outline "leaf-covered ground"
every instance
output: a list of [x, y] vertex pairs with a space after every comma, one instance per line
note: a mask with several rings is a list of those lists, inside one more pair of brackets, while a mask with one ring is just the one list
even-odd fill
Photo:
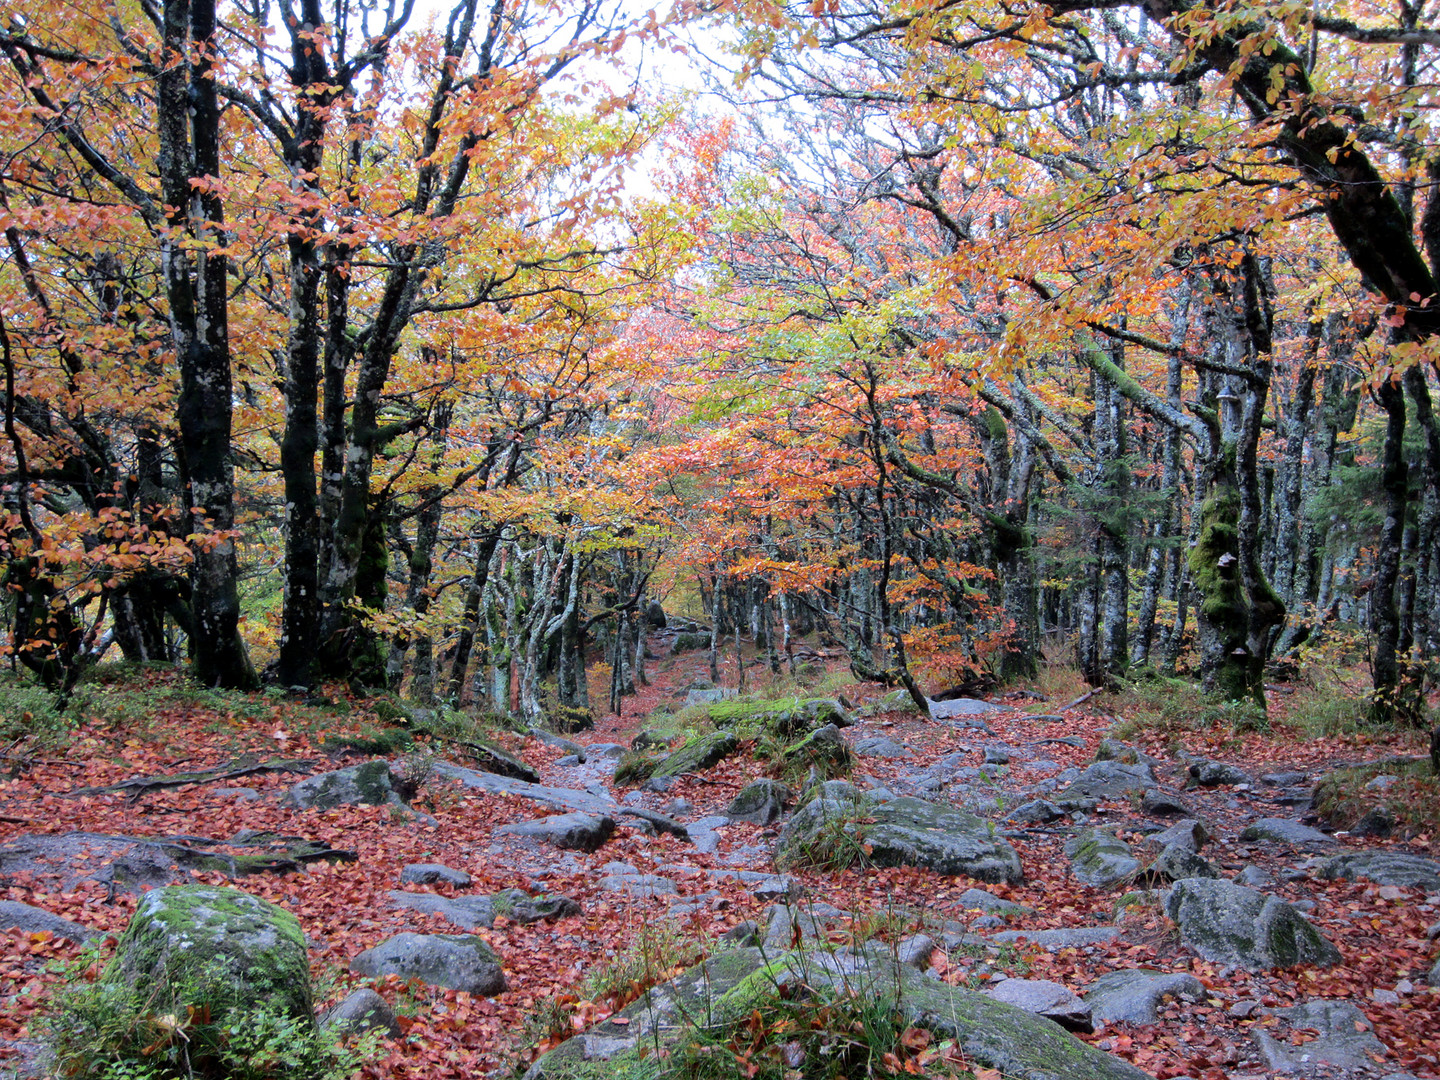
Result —
[[[765, 909], [741, 883], [698, 874], [707, 867], [765, 869], [775, 830], [740, 823], [724, 827], [719, 850], [707, 855], [670, 836], [649, 837], [625, 826], [595, 854], [559, 853], [492, 833], [501, 824], [543, 816], [546, 810], [524, 799], [476, 793], [431, 777], [416, 802], [438, 825], [401, 821], [389, 807], [351, 807], [322, 812], [291, 810], [278, 798], [299, 776], [267, 771], [214, 783], [85, 794], [79, 792], [141, 777], [209, 769], [243, 757], [309, 759], [318, 772], [363, 758], [326, 755], [325, 736], [377, 727], [369, 705], [336, 691], [306, 703], [188, 693], [174, 675], [151, 670], [92, 695], [87, 720], [62, 742], [7, 750], [0, 786], [0, 844], [23, 834], [81, 831], [132, 836], [230, 838], [245, 828], [296, 836], [359, 853], [356, 863], [314, 863], [303, 874], [246, 876], [236, 884], [295, 912], [311, 941], [314, 976], [332, 1001], [362, 982], [346, 970], [354, 954], [403, 929], [455, 932], [442, 918], [393, 909], [387, 897], [406, 863], [438, 862], [470, 873], [474, 895], [514, 886], [565, 894], [581, 903], [581, 916], [523, 926], [503, 919], [481, 933], [502, 956], [510, 989], [492, 999], [389, 981], [376, 988], [401, 1011], [405, 1035], [366, 1070], [375, 1077], [472, 1077], [515, 1069], [536, 1052], [531, 1018], [550, 1001], [562, 1001], [578, 1028], [608, 1014], [620, 1000], [578, 1001], [575, 988], [669, 910], [664, 898], [629, 898], [600, 889], [601, 866], [614, 860], [666, 871], [684, 895], [710, 894], [678, 926], [700, 943]], [[1285, 1031], [1260, 1009], [1245, 1016], [1241, 1001], [1273, 1006], [1319, 996], [1358, 1003], [1392, 1054], [1376, 1070], [1436, 1077], [1440, 992], [1424, 984], [1435, 950], [1426, 933], [1440, 915], [1421, 890], [1317, 879], [1299, 873], [1271, 890], [1289, 901], [1314, 901], [1309, 916], [1345, 956], [1339, 967], [1252, 974], [1199, 961], [1180, 946], [1172, 927], [1153, 907], [1128, 916], [1114, 943], [1050, 953], [1021, 944], [1003, 958], [1011, 974], [1056, 980], [1079, 992], [1106, 970], [1143, 965], [1194, 973], [1210, 992], [1199, 1004], [1175, 1003], [1155, 1026], [1109, 1025], [1088, 1038], [1159, 1077], [1187, 1075], [1211, 1080], [1267, 1075], [1255, 1062], [1252, 1028], [1264, 1024], [1300, 1043], [1314, 1033]], [[989, 720], [994, 737], [897, 712], [873, 712], [846, 737], [885, 734], [913, 749], [914, 759], [862, 759], [859, 769], [883, 781], [956, 752], [971, 751], [978, 766], [983, 743], [1004, 742], [1054, 764], [1029, 769], [1028, 781], [1089, 761], [1117, 720], [1093, 701], [1066, 712], [1063, 721], [1029, 719], [1021, 709], [1057, 708], [1022, 698]], [[1316, 776], [1336, 763], [1421, 752], [1418, 737], [1402, 734], [1304, 739], [1285, 720], [1297, 696], [1275, 694], [1270, 732], [1141, 732], [1132, 741], [1160, 759], [1182, 750], [1232, 762], [1257, 774], [1295, 768]], [[814, 896], [857, 913], [883, 912], [891, 933], [977, 917], [957, 900], [974, 882], [910, 870], [851, 870], [832, 875], [800, 874]], [[1088, 888], [1069, 877], [1060, 830], [1041, 827], [1017, 833], [1026, 884], [990, 889], [1036, 909], [1024, 929], [1112, 924], [1115, 895]], [[57, 977], [53, 961], [76, 957], [77, 947], [60, 940], [10, 931], [0, 974], [0, 1046], [28, 1039]], [[1219, 788], [1185, 794], [1218, 838], [1202, 853], [1227, 873], [1254, 861], [1275, 872], [1300, 865], [1307, 855], [1275, 845], [1246, 847], [1235, 837], [1254, 818], [1300, 814], [1264, 803], [1264, 793]], [[110, 933], [122, 930], [137, 898], [84, 881], [65, 892], [51, 876], [7, 872], [0, 876], [0, 898], [22, 901]], [[659, 811], [684, 798], [691, 818], [719, 811], [762, 766], [743, 752], [703, 775], [683, 777], [669, 792], [643, 794], [643, 805]], [[701, 674], [698, 658], [666, 658], [644, 692], [578, 742], [627, 742], [645, 714]], [[532, 740], [511, 743], [548, 785], [577, 786], [577, 771], [555, 764], [564, 752]], [[949, 982], [970, 981], [1000, 965], [993, 956], [941, 953], [934, 963]], [[1142, 820], [1130, 801], [1103, 804], [1094, 819], [1125, 831]], [[1434, 856], [1438, 838], [1423, 833], [1406, 840], [1362, 841]]]

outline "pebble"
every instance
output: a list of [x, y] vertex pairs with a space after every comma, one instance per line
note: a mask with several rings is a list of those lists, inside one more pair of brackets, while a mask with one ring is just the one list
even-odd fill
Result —
[[1374, 988], [1371, 993], [1372, 998], [1377, 1004], [1388, 1005], [1398, 1005], [1400, 1001], [1400, 996], [1395, 991], [1379, 988]]

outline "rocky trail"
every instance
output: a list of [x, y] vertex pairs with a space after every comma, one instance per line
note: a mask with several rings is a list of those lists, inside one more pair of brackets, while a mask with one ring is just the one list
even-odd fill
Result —
[[[603, 717], [590, 732], [511, 740], [512, 756], [328, 754], [324, 738], [336, 717], [275, 700], [248, 717], [170, 704], [133, 730], [94, 717], [69, 742], [0, 782], [0, 929], [9, 945], [0, 967], [0, 1073], [44, 1070], [34, 1027], [58, 978], [52, 962], [75, 959], [83, 943], [119, 935], [149, 888], [186, 881], [241, 889], [295, 916], [326, 1007], [369, 1017], [391, 1034], [367, 1076], [468, 1077], [529, 1069], [532, 1080], [619, 1061], [669, 1031], [699, 990], [722, 1013], [763, 966], [772, 981], [884, 984], [919, 1025], [956, 1044], [981, 1076], [1074, 1078], [1117, 1076], [1426, 1078], [1440, 1076], [1439, 868], [1427, 835], [1405, 841], [1323, 832], [1309, 814], [1314, 784], [1336, 764], [1386, 758], [1409, 744], [1379, 740], [1300, 741], [1225, 733], [1112, 740], [1114, 718], [1084, 704], [1047, 715], [1033, 698], [933, 701], [930, 718], [878, 701], [785, 700], [793, 762], [849, 762], [840, 779], [787, 785], [768, 777], [742, 727], [659, 746], [636, 783], [616, 783], [657, 705], [716, 705], [715, 716], [782, 708], [735, 700], [704, 685], [699, 659], [672, 657], [630, 717]], [[579, 992], [655, 928], [671, 924], [697, 963], [637, 1002], [634, 990], [589, 998]], [[534, 1017], [559, 1011], [566, 1023], [537, 1033]]]

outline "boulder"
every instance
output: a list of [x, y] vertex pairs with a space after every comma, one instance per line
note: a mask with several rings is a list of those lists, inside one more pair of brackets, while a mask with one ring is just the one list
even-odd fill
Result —
[[406, 932], [396, 935], [353, 957], [350, 967], [353, 972], [375, 979], [394, 973], [404, 979], [415, 978], [429, 984], [486, 996], [497, 994], [506, 988], [505, 977], [498, 957], [484, 939], [471, 935], [432, 935]]
[[1014, 748], [1001, 744], [989, 744], [983, 747], [983, 765], [1006, 765], [1010, 764], [1012, 756], [1017, 752]]
[[472, 880], [470, 874], [440, 864], [423, 863], [406, 865], [401, 869], [400, 884], [445, 884], [463, 888], [470, 886]]
[[1092, 983], [1083, 996], [1092, 1011], [1093, 1018], [1108, 1023], [1120, 1022], [1138, 1024], [1156, 1023], [1158, 1007], [1170, 999], [1183, 998], [1197, 1001], [1205, 997], [1205, 988], [1196, 977], [1187, 973], [1171, 973], [1139, 968], [1108, 972]]
[[1068, 1030], [1088, 1033], [1093, 1031], [1091, 1007], [1066, 987], [1053, 981], [1009, 978], [981, 990], [989, 997], [1053, 1021]]
[[1389, 851], [1360, 851], [1341, 854], [1327, 859], [1318, 869], [1318, 876], [1327, 880], [1364, 878], [1385, 885], [1421, 888], [1427, 892], [1440, 891], [1440, 862], [1424, 857]]
[[726, 809], [725, 816], [732, 821], [741, 821], [767, 826], [778, 820], [794, 801], [793, 791], [774, 779], [762, 778], [747, 784], [735, 797]]
[[1000, 711], [1000, 707], [982, 700], [962, 697], [942, 701], [927, 699], [928, 706], [931, 718], [938, 721], [957, 718], [985, 716]]
[[1181, 844], [1170, 844], [1165, 847], [1145, 873], [1154, 881], [1177, 881], [1198, 878], [1219, 878], [1218, 872], [1210, 863], [1188, 847]]
[[397, 790], [389, 764], [383, 760], [372, 760], [353, 766], [309, 777], [291, 787], [286, 797], [287, 803], [301, 809], [329, 810], [342, 805], [391, 805], [409, 809]]
[[1294, 907], [1278, 899], [1223, 880], [1189, 879], [1176, 882], [1166, 902], [1166, 914], [1179, 925], [1182, 942], [1206, 960], [1257, 970], [1291, 967], [1304, 964], [1331, 966], [1341, 961], [1340, 953]]
[[1327, 850], [1335, 847], [1336, 841], [1325, 833], [1290, 819], [1264, 818], [1249, 825], [1241, 833], [1239, 839], [1244, 842], [1270, 842], [1287, 844], [1305, 850]]
[[545, 722], [550, 729], [561, 734], [573, 734], [593, 729], [595, 725], [595, 717], [591, 708], [561, 705], [546, 713]]
[[694, 737], [686, 742], [683, 746], [667, 755], [656, 765], [651, 774], [654, 777], [678, 776], [685, 773], [698, 773], [712, 768], [738, 748], [738, 742], [734, 735], [728, 732], [720, 731]]
[[1210, 832], [1200, 820], [1188, 818], [1177, 822], [1168, 828], [1146, 836], [1146, 841], [1162, 848], [1174, 845], [1181, 846], [1193, 852], [1199, 852], [1210, 838]]
[[1187, 802], [1178, 796], [1157, 787], [1144, 790], [1141, 801], [1141, 809], [1143, 813], [1155, 816], [1169, 816], [1190, 817], [1193, 812]]
[[729, 729], [740, 727], [752, 729], [761, 728], [783, 736], [792, 737], [828, 725], [840, 728], [852, 726], [855, 720], [847, 708], [834, 698], [811, 698], [807, 699], [785, 699], [777, 701], [737, 702], [710, 709], [710, 720], [718, 727]]
[[1100, 741], [1095, 756], [1094, 761], [1115, 761], [1126, 764], [1138, 764], [1141, 760], [1141, 755], [1134, 747], [1113, 738], [1105, 738]]
[[[705, 649], [709, 649], [711, 645], [711, 633], [701, 631], [691, 631], [677, 634], [673, 645], [673, 652], [680, 652]], [[687, 704], [703, 704], [712, 701], [722, 700], [726, 697], [734, 696], [734, 689], [727, 691], [718, 691], [718, 696], [711, 698], [706, 701], [690, 701], [687, 696]], [[716, 692], [714, 691], [691, 691], [692, 694]]]
[[1129, 846], [1105, 829], [1085, 829], [1068, 840], [1064, 850], [1071, 863], [1071, 872], [1080, 881], [1095, 888], [1110, 889], [1129, 881], [1138, 873], [1141, 867], [1139, 860], [1134, 857]]
[[153, 998], [156, 1013], [193, 1005], [208, 1004], [212, 1023], [223, 1024], [227, 1017], [260, 1009], [287, 1017], [313, 1030], [314, 1019], [306, 941], [298, 919], [287, 910], [239, 890], [215, 886], [177, 885], [152, 890], [142, 895], [102, 979], [144, 989]]
[[44, 909], [13, 900], [0, 900], [0, 930], [15, 929], [28, 934], [48, 932], [54, 937], [80, 944], [105, 936], [102, 932], [90, 929], [76, 922], [56, 915]]
[[652, 629], [667, 629], [668, 621], [666, 613], [660, 602], [652, 600], [645, 606], [645, 624]]
[[852, 749], [857, 756], [866, 757], [893, 758], [910, 758], [914, 756], [913, 752], [907, 747], [886, 736], [874, 736], [858, 740], [853, 745]]
[[497, 835], [509, 835], [523, 837], [547, 843], [562, 849], [590, 852], [599, 849], [615, 831], [614, 817], [577, 812], [565, 814], [553, 815], [538, 820], [512, 823], [497, 827], [493, 832]]
[[775, 856], [778, 867], [813, 864], [813, 852], [837, 841], [842, 836], [864, 852], [871, 863], [878, 866], [917, 866], [948, 875], [964, 875], [986, 882], [1019, 883], [1023, 878], [1019, 858], [1013, 847], [1002, 838], [992, 836], [989, 824], [975, 815], [919, 799], [904, 797], [881, 802], [862, 795], [854, 788], [855, 796], [830, 797], [825, 791], [790, 818], [777, 842]]
[[1126, 764], [1114, 761], [1099, 761], [1091, 764], [1063, 791], [1054, 796], [1054, 801], [1064, 806], [1066, 802], [1078, 799], [1109, 799], [1124, 798], [1132, 792], [1142, 791], [1153, 786], [1156, 781], [1152, 768], [1146, 764]]
[[369, 988], [362, 988], [354, 991], [323, 1015], [319, 1022], [322, 1029], [351, 1034], [358, 1034], [373, 1030], [384, 1032], [389, 1038], [399, 1038], [402, 1033], [394, 1012], [379, 994]]
[[994, 895], [984, 890], [972, 888], [963, 892], [958, 899], [964, 910], [978, 910], [1005, 920], [1033, 913], [1032, 909], [1020, 904]]
[[1227, 785], [1253, 785], [1255, 781], [1249, 773], [1232, 764], [1203, 759], [1190, 762], [1188, 769], [1189, 775], [1194, 783], [1203, 787], [1209, 787]]

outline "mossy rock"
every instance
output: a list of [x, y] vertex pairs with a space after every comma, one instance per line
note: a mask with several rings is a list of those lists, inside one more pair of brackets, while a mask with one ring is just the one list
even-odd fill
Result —
[[343, 769], [313, 776], [292, 786], [286, 798], [290, 803], [303, 809], [329, 810], [342, 805], [393, 805], [405, 807], [404, 801], [397, 790], [388, 763], [382, 760], [374, 760]]
[[683, 632], [676, 635], [673, 647], [675, 653], [700, 650], [708, 650], [711, 645], [711, 634], [707, 632]]
[[151, 890], [142, 897], [101, 979], [143, 989], [156, 995], [156, 1012], [209, 1005], [212, 1022], [221, 1025], [228, 1013], [261, 1010], [289, 1017], [313, 1028], [314, 1022], [306, 941], [298, 919], [284, 909], [240, 890], [211, 886], [179, 885]]
[[1132, 880], [1141, 869], [1141, 864], [1133, 855], [1129, 846], [1105, 829], [1085, 829], [1070, 839], [1065, 846], [1065, 853], [1071, 860], [1071, 872], [1080, 881], [1097, 889], [1109, 889]]
[[1305, 964], [1328, 967], [1341, 962], [1341, 954], [1294, 907], [1280, 900], [1226, 881], [1193, 878], [1176, 882], [1166, 902], [1166, 914], [1179, 925], [1182, 942], [1210, 962], [1235, 965], [1252, 970], [1287, 968]]
[[738, 748], [738, 740], [728, 732], [714, 732], [689, 739], [681, 748], [670, 753], [655, 765], [651, 773], [652, 777], [666, 777], [701, 772], [712, 768]]
[[710, 721], [718, 728], [732, 730], [742, 738], [753, 738], [767, 733], [789, 738], [829, 725], [844, 727], [854, 724], [853, 716], [837, 701], [829, 698], [788, 698], [776, 700], [715, 702], [708, 707]]
[[625, 751], [619, 759], [614, 775], [614, 782], [619, 785], [632, 786], [641, 784], [650, 779], [659, 765], [668, 755], [661, 752], [637, 750]]
[[814, 766], [831, 775], [849, 770], [853, 762], [853, 756], [847, 743], [833, 724], [827, 724], [784, 749], [783, 757], [787, 764], [802, 768]]

